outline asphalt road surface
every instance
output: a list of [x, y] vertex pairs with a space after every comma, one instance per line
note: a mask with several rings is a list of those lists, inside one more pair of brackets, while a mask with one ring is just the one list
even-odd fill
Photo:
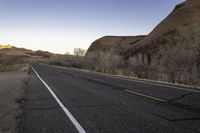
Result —
[[20, 132], [23, 133], [102, 133], [200, 133], [200, 90], [191, 89], [157, 84], [135, 80], [125, 79], [88, 72], [66, 68], [62, 68], [39, 64], [32, 66], [27, 84], [26, 95], [27, 101], [25, 105], [25, 110], [23, 115], [23, 119], [20, 125]]

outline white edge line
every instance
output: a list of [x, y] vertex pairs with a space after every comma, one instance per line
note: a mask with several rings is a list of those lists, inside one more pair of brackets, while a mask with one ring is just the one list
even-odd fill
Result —
[[31, 65], [32, 70], [34, 71], [37, 76], [46, 87], [52, 95], [62, 109], [71, 121], [75, 127], [78, 131], [80, 133], [86, 133], [86, 132], [83, 128], [73, 116], [69, 111], [63, 104], [52, 90], [44, 81], [39, 75], [33, 67]]

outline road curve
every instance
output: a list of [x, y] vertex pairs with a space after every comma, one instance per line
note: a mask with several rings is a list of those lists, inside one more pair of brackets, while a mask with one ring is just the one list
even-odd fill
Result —
[[23, 133], [82, 133], [86, 132], [89, 133], [196, 133], [200, 132], [200, 91], [186, 88], [179, 88], [171, 86], [159, 85], [147, 82], [142, 82], [134, 80], [125, 79], [82, 71], [73, 69], [56, 67], [42, 64], [34, 64], [30, 70], [30, 75], [27, 83], [26, 94], [26, 99], [27, 101], [24, 106], [23, 120], [20, 123], [20, 132]]

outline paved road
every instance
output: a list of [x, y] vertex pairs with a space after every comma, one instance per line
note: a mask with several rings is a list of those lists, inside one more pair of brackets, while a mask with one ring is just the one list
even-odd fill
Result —
[[92, 133], [196, 133], [200, 132], [200, 91], [174, 87], [159, 85], [126, 79], [122, 79], [114, 77], [97, 74], [70, 69], [54, 67], [40, 64], [41, 65], [33, 65], [33, 69], [31, 70], [29, 79], [27, 83], [26, 96], [27, 101], [25, 105], [25, 110], [23, 116], [23, 120], [20, 125], [20, 133], [83, 133], [85, 132]]

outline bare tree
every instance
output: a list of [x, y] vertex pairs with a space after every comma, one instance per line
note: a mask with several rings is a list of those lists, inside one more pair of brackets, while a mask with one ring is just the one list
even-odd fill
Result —
[[67, 51], [64, 55], [71, 55], [71, 53]]
[[84, 56], [86, 51], [84, 49], [78, 48], [74, 48], [74, 52], [73, 52], [75, 56], [81, 57]]

